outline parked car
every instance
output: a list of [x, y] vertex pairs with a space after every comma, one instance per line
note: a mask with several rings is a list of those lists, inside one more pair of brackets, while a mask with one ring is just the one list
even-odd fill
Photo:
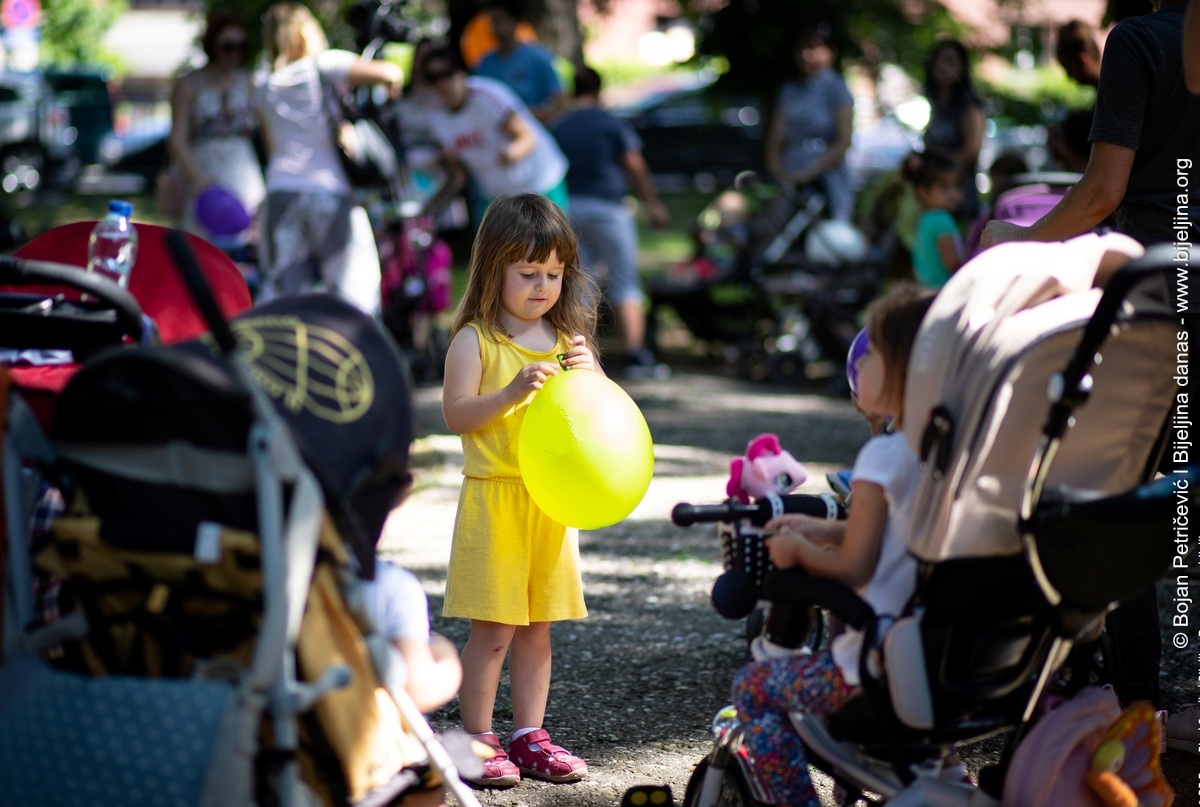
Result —
[[753, 96], [727, 95], [712, 88], [710, 80], [697, 76], [675, 79], [664, 88], [653, 88], [638, 97], [613, 105], [609, 111], [630, 124], [642, 139], [644, 156], [651, 172], [656, 175], [678, 175], [692, 179], [699, 187], [727, 184], [742, 170], [763, 170], [763, 142], [766, 124], [761, 102]]
[[[728, 183], [742, 170], [763, 171], [763, 148], [769, 111], [758, 97], [724, 94], [701, 75], [668, 78], [641, 91], [623, 93], [609, 111], [630, 123], [642, 140], [645, 159], [653, 174], [686, 177], [705, 191]], [[876, 183], [883, 175], [895, 170], [910, 151], [921, 147], [921, 133], [890, 111], [871, 124], [856, 126], [846, 158], [854, 187], [860, 189]], [[1023, 124], [993, 111], [987, 125], [979, 165], [983, 178], [990, 160], [1007, 148], [1023, 153], [1032, 168], [1042, 168], [1046, 161], [1046, 126]]]
[[111, 133], [103, 138], [98, 147], [97, 159], [110, 173], [133, 174], [142, 177], [148, 186], [152, 186], [158, 173], [167, 163], [167, 140], [171, 127], [170, 116], [157, 116], [143, 119], [132, 123], [121, 133]]
[[24, 190], [37, 191], [48, 179], [65, 182], [70, 181], [78, 170], [79, 162], [73, 146], [77, 134], [69, 125], [66, 106], [57, 99], [51, 86], [41, 74], [32, 72], [0, 72], [0, 189], [9, 194]]
[[76, 68], [55, 67], [44, 70], [46, 80], [54, 90], [56, 97], [67, 109], [69, 125], [75, 130], [75, 151], [84, 165], [98, 162], [98, 149], [102, 139], [112, 133], [114, 128], [113, 107], [109, 83], [110, 71], [99, 68]]

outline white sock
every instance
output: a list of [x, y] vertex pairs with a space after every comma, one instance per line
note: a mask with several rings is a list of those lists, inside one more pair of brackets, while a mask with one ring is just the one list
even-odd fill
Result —
[[539, 727], [527, 727], [515, 730], [509, 735], [509, 741], [511, 742], [528, 733], [538, 730]]

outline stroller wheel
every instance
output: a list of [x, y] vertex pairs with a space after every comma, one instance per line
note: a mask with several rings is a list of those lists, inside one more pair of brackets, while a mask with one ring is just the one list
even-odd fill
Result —
[[754, 799], [738, 765], [733, 763], [724, 772], [720, 782], [719, 790], [715, 795], [715, 799], [709, 797], [701, 801], [703, 795], [702, 790], [710, 768], [710, 761], [707, 757], [699, 763], [690, 777], [685, 790], [682, 807], [772, 807], [771, 803]]

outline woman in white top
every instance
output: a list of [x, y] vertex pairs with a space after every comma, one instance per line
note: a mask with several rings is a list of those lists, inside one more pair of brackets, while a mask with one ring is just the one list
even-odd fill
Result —
[[365, 59], [351, 52], [329, 49], [323, 30], [306, 6], [289, 2], [272, 5], [264, 17], [264, 44], [272, 71], [259, 94], [259, 107], [269, 160], [266, 179], [267, 192], [260, 257], [264, 272], [261, 300], [321, 290], [336, 293], [370, 314], [380, 313], [380, 268], [374, 238], [366, 211], [354, 205], [353, 190], [343, 170], [332, 133], [325, 86], [337, 87], [385, 84], [394, 98], [403, 84], [403, 71], [393, 63]]
[[218, 184], [235, 194], [251, 216], [257, 211], [265, 195], [262, 169], [251, 138], [258, 125], [258, 116], [254, 104], [254, 89], [245, 66], [248, 53], [246, 30], [238, 20], [227, 12], [216, 12], [208, 19], [201, 43], [208, 60], [203, 66], [181, 77], [175, 84], [172, 94], [172, 127], [168, 140], [170, 152], [185, 180], [188, 191], [182, 224], [187, 229], [209, 239], [226, 251], [234, 251], [247, 244], [250, 228], [239, 233], [218, 235], [209, 232], [195, 219], [194, 198], [209, 185]]

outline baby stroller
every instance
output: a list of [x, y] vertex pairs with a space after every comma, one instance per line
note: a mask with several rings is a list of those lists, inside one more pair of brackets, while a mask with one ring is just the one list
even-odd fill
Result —
[[882, 257], [871, 250], [863, 234], [849, 223], [828, 219], [824, 195], [814, 185], [798, 190], [763, 180], [747, 171], [700, 213], [696, 229], [696, 255], [664, 276], [650, 279], [645, 286], [650, 303], [649, 338], [654, 340], [662, 307], [671, 307], [693, 337], [719, 346], [727, 358], [738, 363], [751, 378], [784, 381], [803, 378], [806, 366], [822, 357], [841, 359], [858, 329], [857, 316], [877, 291], [881, 280]]
[[[865, 633], [861, 692], [828, 719], [798, 712], [789, 715], [810, 763], [833, 776], [845, 805], [871, 794], [892, 805], [1001, 805], [1007, 764], [1027, 731], [1043, 696], [1079, 642], [1093, 635], [1109, 609], [1152, 586], [1172, 563], [1171, 513], [1191, 484], [1192, 468], [1150, 484], [1174, 396], [1176, 316], [1162, 292], [1175, 252], [1155, 250], [1113, 274], [1113, 267], [1141, 248], [1125, 237], [1088, 235], [1063, 244], [1021, 244], [989, 250], [954, 276], [935, 301], [914, 344], [905, 404], [908, 442], [923, 467], [908, 548], [920, 564], [915, 593], [902, 615], [877, 616], [852, 590], [790, 570], [767, 574], [762, 588], [773, 606], [822, 607]], [[684, 804], [774, 804], [740, 742], [735, 715], [723, 711], [714, 724], [715, 748], [696, 768]], [[982, 771], [978, 788], [935, 775], [953, 746], [1009, 731], [1000, 763]]]
[[420, 205], [404, 201], [385, 213], [381, 233], [378, 237], [382, 274], [382, 321], [405, 353], [416, 380], [437, 383], [442, 378], [449, 337], [443, 318], [451, 306], [453, 294], [451, 271], [453, 259], [449, 245], [437, 235], [436, 225], [432, 216], [415, 215], [411, 209]]
[[[6, 393], [3, 654], [0, 670], [0, 791], [19, 804], [387, 804], [433, 769], [449, 787], [460, 787], [454, 764], [398, 686], [391, 645], [377, 636], [362, 608], [358, 580], [373, 575], [374, 543], [384, 518], [409, 480], [407, 462], [412, 426], [407, 369], [380, 327], [346, 303], [324, 295], [281, 300], [225, 322], [181, 233], [166, 238], [212, 335], [171, 346], [126, 346], [99, 353], [85, 361], [59, 394], [48, 435], [42, 431], [19, 395]], [[31, 571], [63, 581], [62, 617], [48, 622], [35, 615]], [[61, 492], [64, 511], [27, 547], [29, 510], [48, 485]], [[74, 271], [89, 296], [105, 281]], [[71, 321], [77, 312], [60, 306], [49, 316]], [[4, 274], [22, 274], [21, 261], [6, 259]], [[115, 287], [106, 296], [124, 303]], [[464, 788], [462, 803], [476, 803]]]

